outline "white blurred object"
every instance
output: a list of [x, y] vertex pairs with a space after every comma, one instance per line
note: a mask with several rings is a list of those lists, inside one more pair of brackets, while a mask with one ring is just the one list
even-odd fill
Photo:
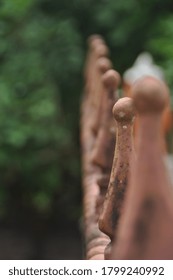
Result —
[[165, 158], [164, 158], [167, 169], [169, 176], [169, 177], [171, 181], [173, 187], [173, 154], [168, 154], [170, 155], [166, 155]]
[[137, 58], [132, 67], [126, 70], [123, 76], [124, 82], [129, 84], [133, 84], [137, 79], [147, 75], [154, 77], [160, 80], [164, 80], [164, 74], [162, 68], [154, 64], [153, 58], [152, 57], [150, 53], [146, 52], [142, 53], [137, 57]]

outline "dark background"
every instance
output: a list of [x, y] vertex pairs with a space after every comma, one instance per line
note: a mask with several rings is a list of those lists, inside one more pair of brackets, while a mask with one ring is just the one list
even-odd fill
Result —
[[157, 64], [163, 67], [168, 84], [173, 89], [173, 0], [152, 0], [148, 1], [140, 0], [43, 0], [0, 0], [0, 7], [0, 249], [0, 259], [81, 259], [82, 255], [81, 183], [79, 130], [79, 109], [83, 84], [83, 70], [86, 54], [88, 36], [95, 33], [102, 35], [111, 51], [111, 59], [114, 64], [114, 68], [122, 74], [128, 68], [132, 65], [138, 54], [144, 51], [149, 51], [153, 56]]

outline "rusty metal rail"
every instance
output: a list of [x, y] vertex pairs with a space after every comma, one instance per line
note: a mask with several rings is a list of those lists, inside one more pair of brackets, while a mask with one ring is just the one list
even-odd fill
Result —
[[[168, 105], [169, 97], [169, 91], [165, 83], [156, 78], [146, 76], [136, 81], [131, 89], [132, 97], [119, 98], [117, 93], [120, 82], [120, 75], [112, 67], [112, 63], [108, 57], [109, 51], [103, 39], [99, 35], [89, 37], [89, 47], [85, 70], [85, 85], [83, 98], [81, 106], [81, 144], [83, 199], [84, 235], [85, 241], [85, 258], [89, 260], [118, 259], [173, 259], [173, 191], [164, 159], [163, 144], [165, 140], [162, 131], [162, 116], [165, 109]], [[138, 121], [137, 131], [133, 135], [133, 125], [136, 114]]]

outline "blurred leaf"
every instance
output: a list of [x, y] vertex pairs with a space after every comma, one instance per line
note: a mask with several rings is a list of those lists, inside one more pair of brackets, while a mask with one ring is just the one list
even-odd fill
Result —
[[36, 194], [33, 198], [33, 203], [35, 207], [39, 212], [43, 213], [48, 212], [51, 205], [51, 198], [44, 192], [40, 192]]
[[25, 15], [32, 6], [34, 2], [34, 0], [2, 0], [0, 15], [3, 16], [13, 17], [18, 18]]

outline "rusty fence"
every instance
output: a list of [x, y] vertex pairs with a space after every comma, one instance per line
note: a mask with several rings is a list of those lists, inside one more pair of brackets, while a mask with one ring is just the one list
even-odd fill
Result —
[[147, 75], [137, 80], [132, 86], [130, 92], [130, 98], [122, 88], [122, 98], [119, 97], [119, 86], [121, 82], [120, 75], [112, 68], [112, 64], [109, 58], [109, 51], [103, 39], [97, 35], [89, 37], [88, 44], [88, 52], [84, 74], [85, 80], [84, 92], [81, 107], [81, 144], [82, 166], [83, 204], [85, 251], [85, 258], [89, 260], [118, 259], [173, 259], [173, 189], [168, 169], [165, 163], [165, 159], [167, 154], [165, 140], [165, 112], [169, 106], [169, 90], [166, 83], [154, 77]]

